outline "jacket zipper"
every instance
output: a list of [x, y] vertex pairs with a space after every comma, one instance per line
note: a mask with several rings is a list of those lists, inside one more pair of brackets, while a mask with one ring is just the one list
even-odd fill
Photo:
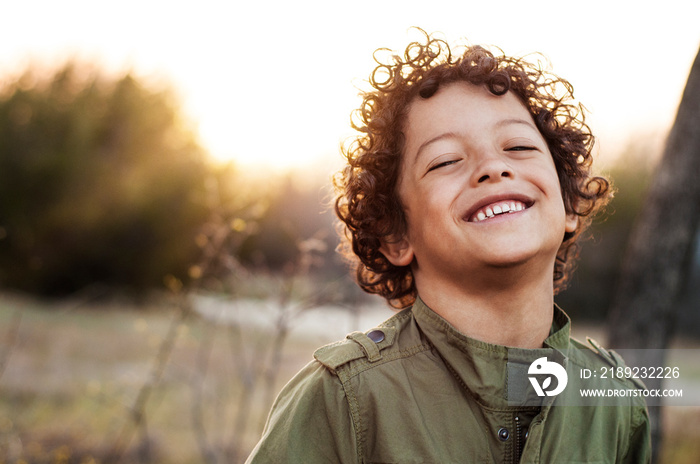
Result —
[[522, 430], [519, 416], [516, 415], [514, 418], [515, 426], [515, 448], [514, 453], [515, 463], [519, 463], [520, 461], [523, 446], [522, 445]]

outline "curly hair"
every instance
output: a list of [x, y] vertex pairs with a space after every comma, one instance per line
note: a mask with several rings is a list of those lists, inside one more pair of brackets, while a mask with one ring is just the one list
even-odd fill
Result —
[[[404, 140], [403, 129], [411, 102], [417, 98], [427, 99], [434, 95], [440, 86], [462, 81], [485, 87], [496, 96], [513, 92], [527, 108], [548, 146], [554, 161], [567, 214], [575, 213], [579, 218], [577, 231], [566, 234], [558, 251], [553, 272], [555, 292], [564, 288], [578, 253], [577, 240], [589, 224], [592, 214], [601, 208], [611, 197], [610, 183], [604, 178], [592, 175], [591, 168], [594, 139], [586, 123], [583, 106], [574, 101], [573, 88], [570, 83], [522, 59], [507, 57], [499, 49], [496, 54], [480, 46], [463, 46], [451, 49], [447, 42], [419, 29], [425, 40], [409, 43], [402, 57], [380, 48], [373, 54], [377, 65], [369, 79], [372, 90], [362, 93], [362, 105], [353, 112], [351, 126], [360, 133], [341, 149], [348, 165], [333, 178], [336, 190], [335, 211], [341, 222], [344, 239], [343, 253], [354, 263], [357, 282], [366, 292], [382, 295], [393, 307], [402, 308], [412, 305], [416, 297], [416, 288], [410, 266], [394, 266], [380, 251], [381, 243], [393, 237], [403, 237], [406, 231], [406, 219], [397, 191]], [[383, 60], [381, 54], [389, 54], [388, 59]]]

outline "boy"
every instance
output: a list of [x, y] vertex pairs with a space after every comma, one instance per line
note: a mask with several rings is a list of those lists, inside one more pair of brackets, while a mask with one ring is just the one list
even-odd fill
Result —
[[[378, 65], [370, 79], [373, 90], [366, 93], [353, 125], [362, 134], [344, 151], [349, 164], [335, 179], [339, 194], [335, 204], [357, 262], [356, 277], [364, 290], [381, 295], [401, 311], [373, 331], [349, 334], [346, 340], [316, 350], [313, 361], [284, 388], [273, 408], [262, 438], [248, 462], [273, 463], [642, 462], [650, 461], [648, 416], [642, 399], [630, 398], [613, 406], [565, 404], [582, 381], [570, 373], [619, 364], [619, 358], [596, 346], [592, 349], [569, 338], [570, 319], [554, 305], [553, 297], [568, 275], [577, 240], [591, 216], [610, 196], [607, 180], [590, 175], [592, 137], [567, 82], [547, 74], [523, 61], [494, 55], [480, 47], [468, 47], [457, 55], [445, 42], [425, 34], [425, 41], [411, 43], [403, 56]], [[549, 369], [557, 379], [555, 388], [534, 378]], [[622, 378], [619, 388], [639, 387]]]

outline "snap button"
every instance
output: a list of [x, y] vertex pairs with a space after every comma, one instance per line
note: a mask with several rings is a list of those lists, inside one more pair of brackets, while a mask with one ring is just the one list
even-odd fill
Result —
[[509, 431], [505, 428], [500, 428], [498, 431], [498, 436], [501, 441], [507, 441], [509, 437]]
[[376, 343], [380, 343], [381, 342], [385, 339], [385, 335], [383, 331], [379, 330], [371, 330], [367, 335], [367, 337], [371, 340]]

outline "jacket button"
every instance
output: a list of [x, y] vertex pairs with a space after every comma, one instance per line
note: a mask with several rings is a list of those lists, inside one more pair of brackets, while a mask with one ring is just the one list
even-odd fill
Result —
[[385, 335], [383, 331], [379, 330], [371, 330], [367, 335], [373, 342], [378, 343], [382, 342], [385, 338]]
[[509, 431], [505, 428], [500, 428], [498, 431], [498, 436], [501, 441], [507, 441], [509, 437]]

